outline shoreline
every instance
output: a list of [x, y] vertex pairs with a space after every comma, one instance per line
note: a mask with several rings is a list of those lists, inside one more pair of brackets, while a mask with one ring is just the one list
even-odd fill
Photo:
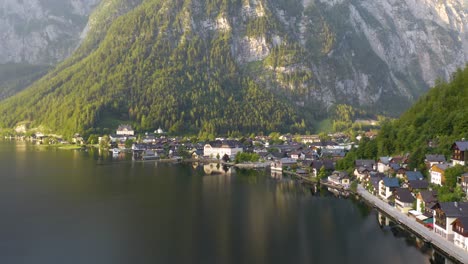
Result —
[[435, 248], [444, 253], [448, 257], [461, 263], [468, 263], [468, 255], [465, 251], [449, 241], [436, 234], [431, 230], [417, 222], [413, 219], [387, 204], [379, 198], [373, 195], [366, 190], [359, 183], [356, 194], [369, 205], [374, 207], [398, 222], [401, 225], [414, 234], [421, 238], [426, 242], [431, 244]]

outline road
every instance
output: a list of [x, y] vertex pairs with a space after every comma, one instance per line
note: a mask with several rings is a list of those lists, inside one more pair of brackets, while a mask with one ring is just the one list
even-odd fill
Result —
[[468, 252], [456, 246], [454, 243], [447, 240], [436, 234], [423, 225], [419, 223], [413, 218], [411, 218], [370, 193], [364, 188], [360, 185], [358, 185], [357, 191], [360, 196], [369, 202], [377, 207], [381, 210], [407, 227], [417, 234], [433, 244], [436, 247], [443, 251], [447, 254], [456, 259], [462, 263], [468, 263]]

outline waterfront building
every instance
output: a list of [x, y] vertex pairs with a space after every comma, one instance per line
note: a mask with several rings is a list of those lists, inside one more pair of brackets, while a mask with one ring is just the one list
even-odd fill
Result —
[[466, 217], [460, 217], [455, 220], [452, 224], [452, 229], [454, 233], [454, 244], [459, 247], [467, 251], [468, 251], [468, 216], [464, 216]]
[[411, 193], [407, 188], [397, 188], [395, 191], [395, 207], [402, 212], [405, 213], [412, 209], [413, 201], [414, 203], [415, 199]]
[[228, 140], [223, 141], [217, 140], [218, 141], [214, 141], [210, 142], [204, 146], [204, 150], [203, 155], [210, 158], [215, 158], [219, 157], [220, 160], [225, 155], [227, 155], [231, 160], [235, 158], [236, 154], [241, 152], [244, 150], [243, 149], [240, 145], [240, 143], [236, 141]]
[[454, 241], [454, 232], [451, 224], [459, 217], [468, 217], [468, 202], [437, 202], [432, 208], [434, 211], [434, 232], [452, 242]]
[[379, 181], [379, 194], [383, 199], [387, 200], [393, 193], [396, 188], [400, 187], [399, 182], [397, 178], [393, 178], [385, 177], [383, 179]]
[[328, 176], [328, 182], [332, 183], [336, 185], [344, 187], [345, 189], [349, 188], [350, 180], [348, 173], [344, 171], [334, 171], [332, 175]]
[[437, 192], [433, 190], [422, 190], [417, 194], [416, 199], [417, 199], [416, 210], [421, 213], [429, 217], [433, 217], [433, 211], [432, 207], [438, 202], [437, 196]]

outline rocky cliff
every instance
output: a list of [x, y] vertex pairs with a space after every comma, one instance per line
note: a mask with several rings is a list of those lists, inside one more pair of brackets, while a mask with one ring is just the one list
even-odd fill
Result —
[[101, 0], [2, 0], [0, 3], [0, 64], [11, 63], [46, 64], [54, 64], [64, 59], [74, 51], [79, 43], [90, 13]]

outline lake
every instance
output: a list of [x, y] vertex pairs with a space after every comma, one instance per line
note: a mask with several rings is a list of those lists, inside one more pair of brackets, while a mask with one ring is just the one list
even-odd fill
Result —
[[325, 191], [318, 192], [287, 178], [273, 178], [269, 172], [239, 171], [217, 174], [218, 167], [205, 168], [191, 164], [170, 164], [136, 161], [123, 157], [100, 156], [98, 150], [82, 151], [52, 149], [14, 141], [0, 143], [0, 263], [238, 263], [434, 263], [433, 249], [400, 229], [380, 225], [386, 220], [374, 210], [359, 201], [337, 198]]

